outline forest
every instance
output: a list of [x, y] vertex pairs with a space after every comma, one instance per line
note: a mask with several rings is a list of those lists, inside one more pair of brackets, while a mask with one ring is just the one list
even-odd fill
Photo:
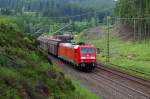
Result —
[[[145, 36], [149, 37], [150, 33], [149, 35], [150, 27], [149, 29], [150, 25], [150, 1], [148, 0], [118, 0], [118, 2], [116, 4], [115, 11], [115, 15], [120, 18], [129, 18], [125, 20], [121, 20], [123, 24], [124, 24], [126, 28], [130, 30], [131, 28], [133, 32], [134, 28], [139, 29], [141, 29], [139, 30], [143, 33], [141, 34], [143, 38], [143, 36]], [[138, 32], [137, 29], [136, 32]]]
[[[108, 15], [112, 15], [112, 10], [107, 9], [109, 8], [113, 8], [115, 6], [115, 2], [112, 0], [95, 0], [93, 1], [87, 0], [81, 1], [83, 0], [0, 0], [0, 15], [5, 16], [3, 17], [8, 16], [13, 17], [20, 21], [23, 29], [22, 30], [23, 32], [35, 35], [36, 36], [41, 34], [42, 33], [49, 33], [54, 32], [59, 28], [63, 26], [67, 23], [71, 22], [71, 26], [69, 27], [69, 31], [73, 31], [80, 32], [87, 27], [96, 25], [98, 22], [102, 22], [105, 16]], [[67, 18], [67, 16], [81, 15], [82, 14], [86, 14], [84, 15]], [[61, 18], [56, 18], [59, 17]]]
[[[16, 14], [21, 13], [19, 14], [26, 12], [32, 12], [37, 13], [43, 16], [51, 17], [66, 16], [81, 14], [87, 12], [91, 12], [95, 10], [99, 10], [108, 7], [112, 8], [114, 5], [114, 4], [113, 0], [93, 0], [91, 1], [87, 0], [81, 1], [83, 0], [0, 0], [0, 5], [2, 15], [3, 14], [11, 15], [9, 14]], [[104, 13], [105, 15], [105, 12], [101, 13], [103, 14]]]
[[118, 0], [117, 4], [116, 5], [115, 11], [117, 16], [123, 18], [138, 18], [136, 17], [140, 18], [145, 17], [149, 17], [150, 15], [150, 1], [148, 0]]

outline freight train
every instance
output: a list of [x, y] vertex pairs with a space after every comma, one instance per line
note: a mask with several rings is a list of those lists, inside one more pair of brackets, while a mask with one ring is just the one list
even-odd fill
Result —
[[[94, 70], [94, 69], [96, 66], [96, 47], [90, 45], [78, 44], [72, 43], [69, 41], [73, 38], [71, 37], [57, 36], [57, 38], [55, 37], [51, 38], [53, 37], [39, 37], [38, 40], [38, 47], [48, 53], [57, 57], [62, 60], [67, 61], [69, 63], [70, 63], [77, 68], [78, 68], [82, 70], [86, 70], [90, 71]], [[68, 39], [63, 39], [66, 38]]]

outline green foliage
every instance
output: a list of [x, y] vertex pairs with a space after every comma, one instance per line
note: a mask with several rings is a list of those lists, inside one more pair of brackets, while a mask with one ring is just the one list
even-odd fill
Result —
[[88, 22], [80, 22], [76, 21], [74, 24], [74, 27], [75, 31], [80, 32], [88, 27]]
[[[53, 65], [49, 63], [45, 56], [44, 56], [39, 52], [35, 46], [35, 42], [33, 38], [29, 36], [27, 36], [19, 32], [15, 27], [18, 27], [17, 23], [9, 21], [3, 21], [6, 19], [0, 19], [0, 29], [1, 27], [0, 34], [0, 85], [0, 98], [3, 99], [11, 99], [9, 98], [16, 99], [27, 98], [36, 99], [47, 99], [52, 97], [55, 99], [59, 98], [64, 99], [71, 97], [74, 99], [76, 99], [75, 97], [79, 95], [79, 94], [75, 92], [75, 87], [72, 83], [70, 79], [66, 78], [64, 74], [61, 72], [55, 69]], [[16, 25], [10, 29], [9, 27], [13, 26], [12, 25], [12, 24]]]
[[140, 18], [145, 17], [149, 17], [150, 15], [150, 1], [148, 0], [134, 0], [136, 1], [130, 0], [118, 0], [116, 6], [116, 11], [115, 11], [117, 16], [125, 18], [132, 18], [136, 17]]
[[[1, 13], [1, 14], [6, 15], [20, 15], [24, 13], [27, 13], [32, 12], [37, 13], [37, 15], [49, 16], [50, 17], [63, 16], [74, 15], [81, 14], [85, 12], [92, 12], [94, 10], [100, 10], [104, 8], [111, 7], [115, 6], [114, 5], [114, 1], [112, 0], [91, 0], [93, 1], [86, 0], [82, 1], [82, 0], [49, 0], [44, 1], [42, 0], [9, 0], [0, 0], [0, 8], [2, 8]], [[105, 12], [101, 12], [103, 13], [100, 13], [103, 17], [104, 13]], [[108, 9], [107, 12], [109, 12]]]
[[84, 98], [89, 99], [102, 99], [99, 97], [87, 90], [85, 90], [84, 86], [81, 86], [81, 84], [79, 82], [72, 80], [73, 83], [76, 87], [76, 92], [81, 92], [81, 93], [78, 97], [82, 99]]

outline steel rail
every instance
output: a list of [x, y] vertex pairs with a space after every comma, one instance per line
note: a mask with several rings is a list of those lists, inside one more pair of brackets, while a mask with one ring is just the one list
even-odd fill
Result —
[[101, 74], [95, 73], [94, 71], [94, 74], [101, 77], [114, 83], [124, 88], [128, 89], [141, 95], [147, 98], [148, 99], [150, 99], [150, 95], [144, 93], [140, 91], [133, 88], [127, 86], [117, 81], [111, 79], [106, 76], [105, 76]]
[[99, 69], [105, 70], [106, 71], [111, 72], [111, 73], [116, 75], [127, 79], [135, 82], [140, 84], [144, 86], [150, 87], [150, 81], [148, 80], [146, 80], [137, 76], [133, 75], [130, 74], [124, 71], [119, 69], [120, 70], [118, 70], [114, 68], [109, 67], [103, 64], [98, 64], [97, 67]]
[[[133, 95], [129, 93], [126, 94], [124, 91], [122, 91], [114, 86], [112, 86], [108, 84], [106, 84], [110, 82], [104, 82], [106, 83], [101, 82], [102, 83], [110, 88], [115, 91], [119, 93], [117, 94], [126, 95], [124, 96], [128, 97], [126, 96], [133, 97]], [[107, 80], [109, 79], [106, 79], [107, 78], [100, 75], [95, 74], [97, 73], [93, 73], [97, 76], [105, 79]], [[99, 81], [99, 78], [95, 77], [96, 78], [92, 78], [94, 79], [98, 81]], [[124, 86], [120, 86], [123, 87], [124, 89]], [[111, 82], [113, 81], [111, 80], [110, 80]], [[116, 85], [116, 82], [115, 83]]]

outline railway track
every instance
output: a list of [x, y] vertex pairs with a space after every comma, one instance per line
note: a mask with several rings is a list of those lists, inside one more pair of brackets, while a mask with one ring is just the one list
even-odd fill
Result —
[[104, 99], [150, 99], [150, 85], [149, 81], [136, 77], [126, 74], [125, 72], [119, 71], [115, 69], [107, 67], [104, 66], [106, 65], [98, 65], [98, 66], [94, 71], [90, 73], [86, 73], [76, 70], [69, 65], [50, 55], [49, 54], [49, 59], [51, 59], [54, 64], [56, 64], [61, 67], [64, 71], [66, 73], [72, 76], [74, 76], [74, 79], [76, 79], [80, 81], [85, 86], [89, 89], [94, 92], [98, 95], [102, 97]]
[[98, 64], [97, 68], [101, 70], [103, 70], [115, 75], [119, 76], [124, 78], [135, 82], [147, 87], [150, 88], [150, 80], [147, 80], [137, 76], [129, 74], [126, 72], [120, 69], [119, 70], [111, 67], [109, 67], [103, 64]]
[[[150, 81], [148, 80], [143, 79], [136, 76], [132, 76], [129, 74], [123, 71], [120, 71], [113, 68], [107, 67], [109, 66], [102, 65], [98, 65], [98, 72], [99, 73], [95, 72], [94, 73], [102, 78], [102, 77], [108, 80], [117, 84], [119, 85], [117, 86], [120, 86], [132, 91], [133, 92], [137, 93], [137, 94], [142, 96], [145, 98], [144, 99], [149, 99], [150, 99]], [[143, 99], [142, 97], [137, 99]]]
[[124, 83], [120, 82], [117, 80], [111, 78], [111, 76], [109, 79], [109, 77], [99, 73], [95, 73], [94, 71], [94, 80], [95, 78], [98, 82], [100, 80], [98, 79], [103, 79], [104, 83], [105, 81], [104, 85], [109, 86], [110, 89], [108, 90], [112, 90], [113, 94], [114, 92], [119, 98], [119, 96], [122, 97], [122, 96], [126, 99], [150, 99], [150, 95], [134, 87], [131, 87], [132, 85], [129, 86]]

